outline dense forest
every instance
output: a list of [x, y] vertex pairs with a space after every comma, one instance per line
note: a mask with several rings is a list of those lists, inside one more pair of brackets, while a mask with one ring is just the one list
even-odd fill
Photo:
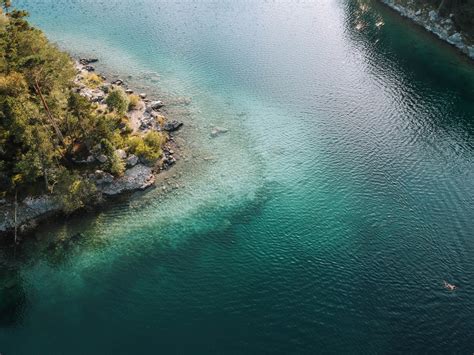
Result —
[[[151, 163], [161, 155], [161, 147], [166, 138], [164, 133], [151, 131], [147, 134], [133, 134], [125, 113], [134, 99], [125, 94], [122, 88], [110, 88], [105, 108], [81, 96], [75, 88], [74, 80], [77, 73], [73, 60], [49, 42], [43, 33], [29, 24], [27, 20], [27, 12], [13, 9], [9, 0], [1, 0], [2, 7], [0, 18], [0, 198], [17, 199], [32, 195], [51, 194], [57, 198], [65, 212], [69, 212], [81, 208], [100, 196], [93, 181], [89, 177], [91, 172], [98, 168], [119, 177], [125, 170], [125, 162], [116, 151], [124, 150], [146, 159]], [[76, 163], [92, 155], [106, 157], [92, 166]], [[101, 78], [95, 74], [90, 77], [90, 85], [100, 85]]]
[[428, 3], [435, 6], [438, 10], [441, 15], [446, 16], [452, 13], [454, 16], [454, 21], [460, 30], [473, 36], [474, 36], [474, 0], [416, 0], [416, 4], [417, 3], [421, 5]]

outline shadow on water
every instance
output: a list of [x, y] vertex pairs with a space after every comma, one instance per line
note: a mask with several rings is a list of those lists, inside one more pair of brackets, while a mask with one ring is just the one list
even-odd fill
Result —
[[3, 261], [0, 270], [0, 328], [14, 327], [20, 324], [27, 305], [26, 293], [23, 285], [23, 281], [20, 274], [19, 269], [12, 266], [5, 266]]

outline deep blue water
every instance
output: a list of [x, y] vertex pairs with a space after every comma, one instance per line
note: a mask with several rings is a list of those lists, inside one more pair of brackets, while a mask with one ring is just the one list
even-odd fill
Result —
[[[77, 55], [98, 56], [103, 71], [126, 79], [131, 84], [167, 101], [169, 114], [186, 122], [178, 140], [187, 152], [174, 171], [173, 184], [160, 180], [157, 188], [95, 214], [47, 224], [18, 249], [0, 248], [0, 350], [1, 354], [184, 353], [472, 353], [474, 348], [474, 66], [448, 47], [373, 1], [353, 0], [289, 1], [236, 1], [18, 0], [14, 3], [31, 11], [31, 20], [61, 47]], [[213, 139], [209, 135], [213, 125], [228, 128], [229, 133]], [[459, 286], [452, 294], [442, 287], [443, 279]]]

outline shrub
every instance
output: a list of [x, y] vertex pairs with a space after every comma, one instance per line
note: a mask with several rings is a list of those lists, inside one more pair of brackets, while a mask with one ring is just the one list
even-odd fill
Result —
[[13, 96], [18, 95], [25, 91], [27, 88], [27, 84], [22, 74], [15, 72], [10, 73], [12, 74], [6, 75], [0, 75], [0, 95], [9, 95]]
[[129, 100], [126, 94], [122, 88], [118, 87], [111, 90], [106, 99], [106, 103], [110, 110], [114, 111], [122, 115], [125, 114], [128, 108], [129, 104]]
[[86, 205], [95, 201], [98, 199], [97, 190], [94, 183], [79, 176], [77, 173], [68, 171], [64, 169], [60, 172], [54, 195], [56, 200], [61, 206], [64, 212], [68, 214], [86, 206]]
[[112, 144], [108, 139], [104, 138], [103, 138], [100, 143], [102, 152], [109, 157], [110, 156], [114, 153], [114, 148]]
[[135, 94], [130, 94], [128, 98], [129, 98], [129, 104], [128, 109], [131, 110], [137, 108], [137, 107], [140, 102], [140, 98], [139, 96]]
[[130, 151], [142, 159], [150, 163], [154, 162], [161, 157], [162, 153], [162, 145], [166, 142], [166, 137], [160, 133], [151, 131], [143, 137], [134, 136], [130, 138], [128, 143]]
[[107, 162], [106, 170], [107, 170], [113, 175], [118, 176], [122, 176], [125, 171], [125, 164], [123, 160], [114, 153], [109, 157], [109, 158]]
[[85, 84], [90, 87], [92, 88], [96, 88], [100, 86], [103, 82], [102, 78], [100, 78], [97, 74], [93, 73], [88, 73], [85, 78]]
[[148, 146], [153, 149], [160, 150], [165, 142], [166, 142], [166, 140], [165, 136], [161, 133], [154, 131], [150, 131], [145, 135], [144, 140], [147, 146]]

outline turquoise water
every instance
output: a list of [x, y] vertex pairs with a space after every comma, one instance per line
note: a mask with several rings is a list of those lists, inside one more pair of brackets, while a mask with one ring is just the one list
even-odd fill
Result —
[[[93, 214], [47, 224], [19, 248], [0, 248], [0, 350], [1, 354], [64, 353], [394, 353], [404, 352], [467, 353], [473, 352], [474, 306], [474, 169], [474, 67], [463, 58], [375, 2], [342, 0], [304, 1], [211, 1], [93, 0], [19, 0], [14, 3], [32, 12], [32, 20], [54, 41], [69, 52], [101, 58], [99, 69], [167, 101], [169, 116], [183, 119], [186, 128], [176, 137], [186, 155], [171, 174], [173, 182], [159, 181], [157, 188]], [[228, 128], [229, 133], [213, 139], [209, 135], [213, 125]], [[443, 279], [460, 286], [454, 294], [442, 289]]]

